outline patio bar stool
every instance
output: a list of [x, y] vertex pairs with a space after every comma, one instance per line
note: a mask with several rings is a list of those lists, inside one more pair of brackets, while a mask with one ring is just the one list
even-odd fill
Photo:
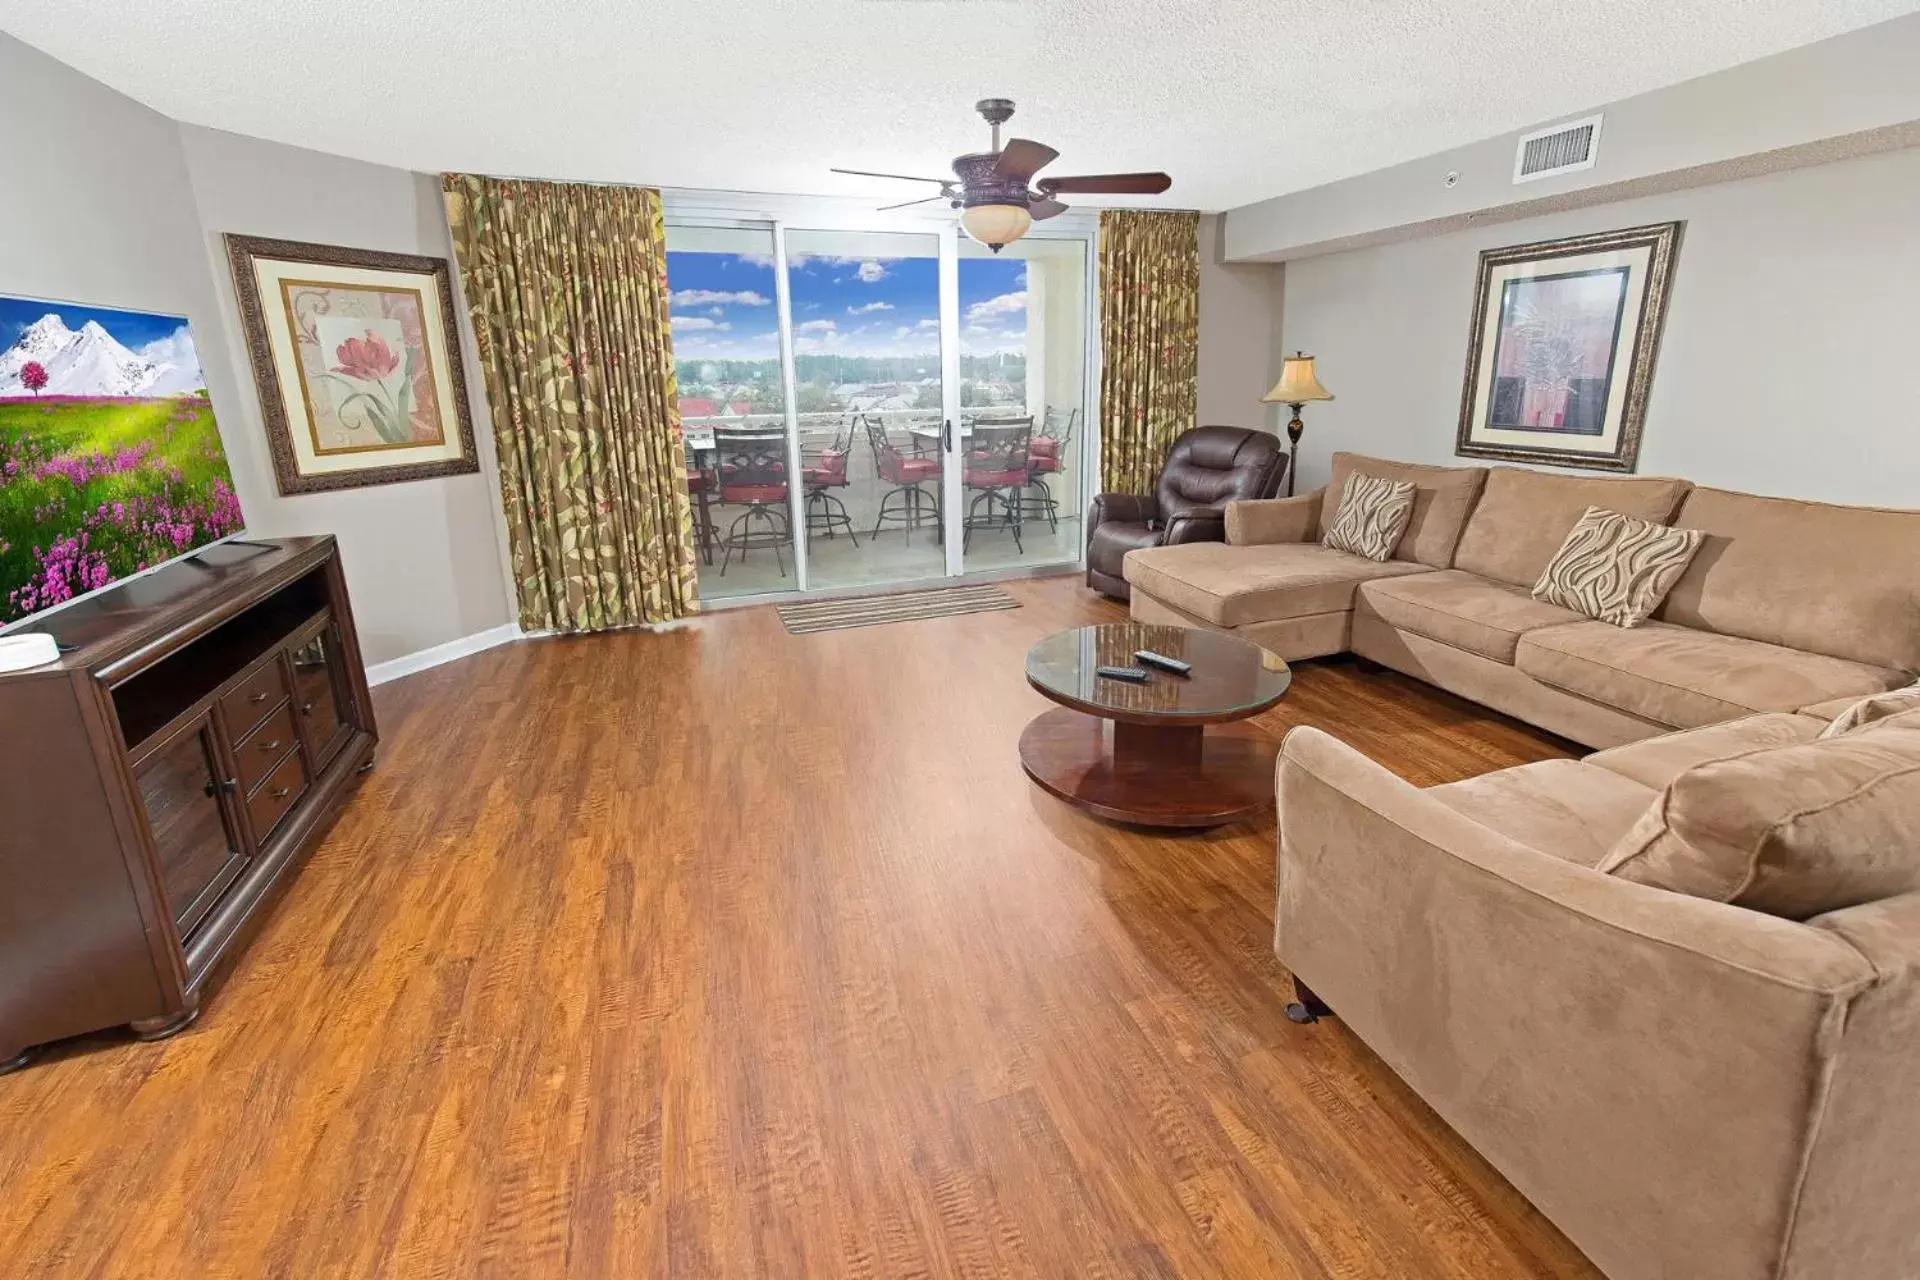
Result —
[[781, 548], [794, 545], [788, 508], [789, 489], [784, 435], [737, 428], [715, 428], [715, 440], [718, 457], [718, 487], [721, 504], [745, 506], [747, 510], [733, 520], [718, 543], [724, 550], [720, 573], [723, 578], [736, 551], [745, 563], [747, 552], [758, 547], [773, 550], [779, 575], [785, 577]]
[[941, 474], [941, 460], [936, 456], [917, 457], [906, 455], [890, 441], [881, 422], [869, 415], [864, 422], [877, 473], [883, 482], [892, 486], [883, 494], [871, 536], [877, 536], [885, 525], [903, 526], [910, 541], [912, 530], [931, 524], [938, 533], [941, 517], [938, 497], [920, 487], [928, 481], [938, 484]]

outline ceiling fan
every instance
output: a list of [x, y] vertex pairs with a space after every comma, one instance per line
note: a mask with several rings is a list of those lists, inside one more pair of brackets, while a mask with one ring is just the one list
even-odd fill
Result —
[[1054, 217], [1069, 207], [1056, 197], [1060, 194], [1158, 194], [1170, 189], [1171, 177], [1160, 172], [1067, 176], [1033, 181], [1034, 175], [1059, 155], [1055, 148], [1017, 137], [1000, 146], [1000, 128], [1014, 113], [1014, 102], [999, 97], [977, 101], [975, 109], [992, 127], [992, 150], [959, 156], [952, 162], [956, 180], [836, 168], [835, 173], [937, 183], [942, 188], [939, 194], [883, 207], [883, 211], [944, 200], [962, 210], [960, 222], [967, 234], [994, 252], [1024, 235], [1034, 221]]

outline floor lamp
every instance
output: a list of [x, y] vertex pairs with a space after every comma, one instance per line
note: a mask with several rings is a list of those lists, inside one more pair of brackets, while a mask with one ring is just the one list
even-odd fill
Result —
[[1285, 358], [1280, 379], [1262, 399], [1263, 403], [1285, 403], [1292, 409], [1292, 417], [1286, 426], [1290, 444], [1287, 484], [1287, 496], [1294, 495], [1298, 445], [1304, 426], [1300, 414], [1304, 403], [1333, 400], [1334, 396], [1323, 387], [1316, 377], [1313, 357], [1297, 351], [1295, 356]]

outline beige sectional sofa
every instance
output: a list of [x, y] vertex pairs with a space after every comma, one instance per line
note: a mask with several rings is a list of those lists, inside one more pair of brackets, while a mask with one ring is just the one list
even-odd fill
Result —
[[[1351, 651], [1589, 746], [1606, 747], [1756, 712], [1791, 711], [1816, 702], [1904, 685], [1920, 665], [1920, 601], [1909, 566], [1920, 564], [1920, 512], [1852, 508], [1698, 488], [1676, 478], [1566, 476], [1518, 468], [1424, 467], [1341, 453], [1327, 488], [1294, 498], [1230, 504], [1224, 543], [1143, 549], [1125, 557], [1135, 618], [1227, 629], [1292, 660]], [[1594, 505], [1706, 532], [1703, 549], [1649, 623], [1626, 630], [1533, 599], [1528, 591], [1583, 511]], [[1356, 470], [1418, 484], [1415, 515], [1393, 558], [1381, 564], [1318, 544], [1348, 475]]]
[[[1315, 729], [1295, 729], [1281, 751], [1275, 948], [1280, 960], [1614, 1280], [1889, 1280], [1920, 1276], [1920, 725], [1920, 709], [1860, 730], [1874, 740], [1821, 740], [1829, 721], [1867, 695], [1911, 683], [1920, 654], [1920, 513], [1825, 506], [1693, 487], [1681, 480], [1576, 478], [1509, 468], [1423, 468], [1340, 454], [1328, 490], [1289, 500], [1235, 504], [1227, 512], [1228, 544], [1136, 551], [1125, 563], [1135, 617], [1228, 629], [1295, 659], [1350, 650], [1602, 750], [1582, 760], [1549, 760], [1423, 791]], [[1625, 630], [1532, 600], [1528, 588], [1588, 504], [1706, 531], [1702, 549], [1651, 621]], [[1355, 470], [1416, 480], [1416, 518], [1392, 560], [1382, 565], [1317, 546], [1329, 499]], [[1726, 893], [1687, 892], [1634, 871], [1630, 853], [1710, 775], [1721, 801], [1691, 814], [1746, 878]], [[1798, 843], [1818, 906], [1796, 911], [1759, 869], [1765, 841]], [[1872, 782], [1852, 783], [1863, 745], [1880, 758]], [[1822, 845], [1835, 805], [1850, 805], [1837, 846]]]

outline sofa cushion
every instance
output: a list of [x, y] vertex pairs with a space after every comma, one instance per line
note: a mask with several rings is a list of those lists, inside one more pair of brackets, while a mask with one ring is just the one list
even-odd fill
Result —
[[1360, 555], [1378, 563], [1391, 558], [1407, 527], [1415, 500], [1416, 488], [1411, 481], [1396, 481], [1355, 472], [1347, 477], [1337, 507], [1337, 516], [1330, 524], [1322, 540], [1324, 546]]
[[1549, 562], [1531, 591], [1535, 598], [1626, 629], [1637, 626], [1653, 613], [1693, 558], [1704, 535], [1696, 530], [1678, 530], [1598, 507], [1589, 507]]
[[1347, 478], [1355, 472], [1396, 481], [1410, 481], [1416, 485], [1415, 505], [1408, 526], [1394, 553], [1394, 559], [1440, 568], [1451, 567], [1457, 544], [1487, 476], [1486, 467], [1448, 467], [1411, 464], [1337, 451], [1332, 457], [1331, 472], [1316, 537], [1323, 537], [1338, 515], [1338, 506]]
[[1656, 790], [1664, 788], [1683, 772], [1700, 764], [1744, 754], [1754, 750], [1813, 741], [1820, 731], [1820, 724], [1803, 714], [1778, 712], [1762, 714], [1662, 735], [1595, 753], [1585, 758], [1586, 764], [1613, 771]]
[[1537, 628], [1582, 621], [1581, 614], [1536, 600], [1521, 589], [1454, 569], [1364, 583], [1359, 590], [1356, 608], [1372, 613], [1395, 628], [1511, 665], [1517, 644], [1522, 635]]
[[1580, 477], [1507, 467], [1492, 469], [1460, 540], [1452, 566], [1515, 585], [1531, 588], [1573, 527], [1591, 505], [1659, 524], [1669, 523], [1689, 485], [1685, 480], [1651, 477]]
[[1699, 553], [1655, 616], [1663, 620], [1884, 667], [1920, 670], [1920, 574], [1892, 567], [1920, 565], [1920, 512], [1830, 505], [1699, 488], [1688, 495], [1674, 524], [1708, 534]]
[[1464, 781], [1430, 788], [1425, 793], [1465, 816], [1528, 847], [1578, 865], [1594, 868], [1646, 811], [1658, 792], [1620, 774], [1571, 760], [1550, 760], [1497, 771]]
[[1877, 725], [1835, 738], [1756, 751], [1694, 767], [1673, 780], [1597, 868], [1640, 883], [1798, 920], [1920, 888], [1920, 841], [1914, 838], [1914, 815], [1920, 812], [1920, 729]]
[[1196, 543], [1131, 551], [1122, 563], [1125, 579], [1134, 587], [1188, 613], [1222, 627], [1350, 610], [1358, 583], [1374, 578], [1425, 572], [1421, 565], [1395, 561], [1377, 562], [1308, 542], [1235, 547], [1225, 543]]
[[1654, 622], [1629, 630], [1591, 621], [1527, 632], [1516, 647], [1515, 666], [1545, 684], [1675, 728], [1689, 728], [1765, 711], [1792, 710], [1824, 698], [1850, 693], [1862, 696], [1904, 683], [1904, 674], [1890, 670], [1718, 634]]

